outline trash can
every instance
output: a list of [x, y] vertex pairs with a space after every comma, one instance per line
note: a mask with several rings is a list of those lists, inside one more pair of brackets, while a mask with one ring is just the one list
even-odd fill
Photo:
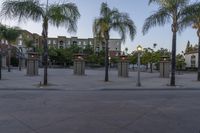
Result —
[[160, 62], [160, 77], [163, 78], [169, 78], [170, 74], [170, 58], [166, 56], [162, 56], [164, 57], [161, 57]]
[[74, 75], [85, 75], [85, 62], [84, 55], [82, 54], [75, 54], [74, 57], [74, 66], [73, 67], [74, 71]]
[[37, 76], [38, 74], [38, 63], [39, 59], [38, 61], [39, 55], [39, 54], [35, 52], [30, 52], [28, 53], [27, 66], [27, 75], [30, 76]]
[[118, 64], [118, 76], [121, 77], [128, 77], [129, 75], [129, 68], [128, 70], [129, 62], [127, 56], [120, 56], [120, 60]]

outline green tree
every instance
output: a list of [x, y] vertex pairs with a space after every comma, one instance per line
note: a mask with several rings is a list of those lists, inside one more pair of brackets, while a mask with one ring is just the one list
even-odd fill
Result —
[[143, 27], [143, 34], [146, 34], [150, 28], [155, 26], [157, 25], [162, 26], [171, 21], [172, 21], [171, 28], [172, 34], [173, 32], [172, 41], [172, 49], [171, 72], [171, 77], [170, 84], [171, 86], [175, 86], [175, 76], [176, 58], [176, 44], [177, 32], [182, 30], [181, 29], [182, 18], [185, 14], [185, 9], [189, 2], [189, 0], [149, 0], [149, 4], [151, 4], [153, 3], [158, 5], [159, 9], [159, 10], [146, 19], [144, 24]]
[[137, 54], [133, 53], [129, 55], [128, 56], [128, 60], [129, 60], [132, 65], [133, 63], [133, 65], [137, 63]]
[[184, 56], [182, 54], [178, 54], [176, 57], [176, 62], [177, 60], [176, 65], [177, 70], [179, 70], [179, 71], [183, 69], [185, 65], [186, 65]]
[[197, 46], [198, 52], [198, 67], [197, 80], [200, 81], [200, 2], [196, 2], [198, 3], [195, 3], [187, 7], [185, 13], [186, 14], [183, 20], [183, 24], [182, 25], [186, 27], [186, 26], [190, 26], [193, 25], [193, 28], [197, 30], [198, 44], [198, 48]]
[[126, 37], [126, 33], [129, 32], [130, 36], [131, 39], [133, 40], [136, 33], [136, 28], [133, 21], [132, 21], [127, 13], [122, 13], [117, 10], [119, 9], [113, 8], [115, 9], [110, 9], [107, 4], [108, 3], [102, 3], [101, 6], [100, 13], [100, 17], [96, 18], [94, 21], [93, 26], [93, 30], [95, 35], [102, 40], [103, 44], [105, 44], [105, 82], [109, 81], [108, 72], [108, 68], [109, 64], [108, 59], [108, 48], [110, 36], [110, 31], [113, 30], [118, 31], [120, 34], [122, 41], [125, 41]]
[[42, 6], [44, 5], [38, 1], [40, 0], [5, 0], [2, 5], [2, 9], [1, 11], [3, 15], [3, 16], [7, 17], [12, 18], [18, 17], [19, 20], [32, 19], [32, 20], [37, 22], [42, 20], [42, 25], [43, 31], [42, 29], [43, 45], [44, 51], [43, 55], [44, 69], [44, 85], [48, 84], [47, 76], [48, 60], [48, 48], [47, 43], [48, 31], [49, 23], [53, 25], [58, 27], [60, 26], [64, 26], [66, 27], [68, 32], [75, 32], [77, 28], [77, 21], [80, 16], [77, 6], [73, 3], [67, 3], [65, 2], [61, 4], [59, 3], [49, 5], [47, 0], [47, 2], [46, 7]]
[[153, 70], [153, 63], [155, 63], [156, 62], [155, 53], [153, 49], [149, 48], [144, 48], [144, 51], [141, 60], [142, 58], [142, 63], [147, 65], [147, 69], [148, 68], [148, 64], [150, 64], [150, 71], [152, 74]]
[[87, 55], [90, 55], [94, 53], [94, 49], [91, 45], [87, 44], [83, 50], [83, 53]]
[[15, 44], [16, 41], [20, 34], [20, 30], [19, 32], [18, 28], [14, 27], [9, 27], [8, 29], [7, 27], [4, 33], [4, 39], [8, 41], [8, 72], [12, 71], [11, 70], [10, 67], [11, 59], [11, 55], [12, 45]]

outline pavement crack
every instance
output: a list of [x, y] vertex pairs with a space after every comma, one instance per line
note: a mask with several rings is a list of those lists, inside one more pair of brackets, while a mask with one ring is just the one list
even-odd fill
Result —
[[12, 114], [8, 114], [8, 115], [17, 121], [21, 124], [29, 129], [35, 133], [40, 133], [38, 132], [30, 126], [24, 122], [13, 115]]
[[173, 99], [171, 96], [169, 97], [158, 104], [158, 105], [151, 108], [150, 111], [144, 113], [140, 115], [134, 120], [128, 123], [123, 126], [122, 126], [116, 131], [113, 133], [119, 133], [124, 129], [125, 129], [132, 124], [136, 123], [137, 121], [152, 113], [153, 111], [154, 113], [156, 109], [157, 111], [161, 106], [165, 105], [170, 101], [168, 100], [173, 100]]

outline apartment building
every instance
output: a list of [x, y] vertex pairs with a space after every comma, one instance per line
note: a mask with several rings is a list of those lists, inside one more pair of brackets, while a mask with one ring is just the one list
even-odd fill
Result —
[[[91, 45], [91, 47], [93, 47], [95, 53], [97, 53], [100, 51], [105, 49], [104, 43], [103, 45], [97, 38], [85, 38], [71, 37], [69, 38], [65, 36], [58, 36], [56, 37], [48, 37], [47, 43], [48, 45], [48, 47], [61, 48], [67, 48], [71, 46], [72, 45], [77, 45], [82, 48], [85, 48], [86, 45]], [[23, 48], [23, 52], [25, 53], [26, 52], [25, 48], [27, 47], [24, 41], [23, 42], [24, 38], [25, 38], [33, 40], [33, 45], [36, 47], [42, 47], [42, 36], [38, 35], [40, 34], [32, 33], [28, 32], [30, 31], [23, 30], [22, 34], [19, 37], [16, 42], [17, 42], [17, 47], [19, 47]], [[109, 55], [112, 56], [117, 56], [121, 54], [121, 39], [110, 39], [109, 42]]]

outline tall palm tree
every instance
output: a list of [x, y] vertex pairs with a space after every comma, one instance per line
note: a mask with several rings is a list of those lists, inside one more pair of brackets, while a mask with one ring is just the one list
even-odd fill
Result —
[[1, 73], [2, 65], [2, 55], [3, 51], [1, 43], [1, 41], [4, 37], [6, 29], [6, 27], [4, 25], [0, 24], [0, 81], [2, 78], [2, 71]]
[[66, 27], [68, 32], [75, 32], [77, 28], [77, 21], [80, 16], [80, 14], [77, 7], [74, 3], [65, 3], [67, 2], [53, 4], [49, 5], [47, 0], [47, 3], [45, 7], [39, 0], [5, 0], [2, 5], [2, 11], [1, 11], [4, 16], [7, 17], [13, 18], [14, 17], [18, 17], [19, 20], [30, 19], [37, 22], [42, 20], [42, 25], [43, 31], [42, 29], [43, 42], [44, 54], [43, 52], [44, 72], [44, 85], [48, 84], [47, 78], [48, 58], [48, 48], [47, 44], [48, 30], [49, 23], [53, 25], [58, 27], [60, 26], [64, 26]]
[[127, 13], [123, 13], [118, 11], [118, 9], [114, 8], [115, 9], [110, 9], [107, 4], [108, 3], [102, 3], [101, 6], [100, 13], [100, 17], [96, 18], [93, 23], [93, 29], [94, 35], [98, 38], [100, 38], [105, 46], [105, 82], [109, 81], [108, 72], [108, 64], [109, 66], [108, 57], [108, 48], [110, 36], [110, 31], [113, 30], [118, 31], [121, 37], [122, 41], [125, 41], [126, 37], [126, 33], [130, 32], [129, 33], [131, 40], [133, 40], [135, 36], [136, 32], [136, 28], [134, 23], [131, 19]]
[[4, 33], [4, 39], [8, 41], [8, 72], [12, 71], [11, 70], [10, 67], [11, 59], [11, 55], [12, 45], [15, 44], [16, 41], [20, 34], [20, 30], [19, 32], [18, 28], [14, 27], [9, 27], [8, 29], [7, 27]]
[[185, 17], [183, 19], [182, 27], [193, 26], [193, 28], [197, 30], [198, 42], [198, 69], [197, 80], [200, 81], [200, 2], [196, 3], [195, 3], [187, 7], [185, 11]]
[[176, 58], [176, 47], [177, 33], [179, 30], [180, 32], [182, 28], [180, 27], [182, 22], [182, 19], [184, 15], [186, 6], [189, 4], [189, 0], [149, 0], [149, 4], [151, 4], [153, 3], [158, 5], [159, 7], [158, 11], [157, 11], [146, 19], [144, 24], [143, 27], [143, 31], [142, 29], [143, 34], [146, 34], [149, 30], [151, 28], [157, 25], [162, 26], [171, 21], [172, 21], [171, 28], [172, 34], [173, 32], [172, 41], [172, 56], [171, 65], [172, 63], [171, 70], [171, 77], [170, 84], [171, 86], [175, 86], [175, 76]]

